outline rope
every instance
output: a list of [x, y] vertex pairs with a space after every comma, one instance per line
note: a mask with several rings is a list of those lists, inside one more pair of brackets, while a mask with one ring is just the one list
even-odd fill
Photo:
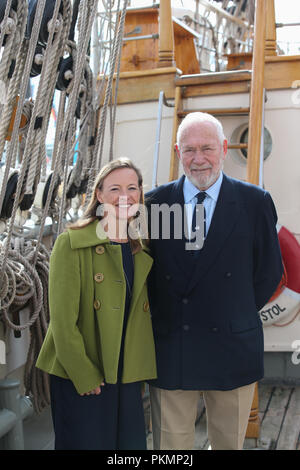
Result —
[[[85, 0], [80, 3], [78, 19], [80, 25], [84, 25], [79, 32], [77, 60], [74, 66], [74, 79], [71, 92], [69, 96], [68, 107], [66, 113], [65, 126], [64, 126], [61, 138], [61, 151], [63, 151], [63, 145], [67, 137], [67, 149], [69, 149], [71, 140], [70, 123], [72, 117], [74, 116], [77, 102], [79, 86], [82, 80], [86, 57], [86, 53], [93, 22], [97, 9], [97, 1], [93, 0]], [[63, 182], [63, 189], [62, 200], [65, 201], [67, 187], [68, 165], [68, 159], [66, 157], [65, 162]], [[59, 234], [62, 230], [64, 211], [64, 204], [61, 204], [58, 226], [58, 232]]]
[[[96, 16], [98, 0], [84, 0], [77, 2], [78, 14], [77, 22], [73, 19], [72, 27], [77, 26], [78, 36], [76, 43], [68, 38], [71, 22], [71, 0], [57, 0], [53, 11], [46, 48], [44, 52], [37, 94], [34, 102], [25, 99], [29, 77], [36, 49], [46, 0], [38, 0], [30, 40], [24, 38], [27, 18], [27, 2], [18, 2], [17, 13], [13, 11], [8, 1], [1, 27], [0, 45], [8, 31], [2, 25], [11, 23], [12, 27], [6, 41], [0, 64], [0, 78], [3, 64], [3, 75], [15, 52], [15, 68], [12, 76], [8, 81], [7, 96], [0, 119], [0, 154], [4, 151], [5, 141], [13, 110], [16, 110], [11, 139], [6, 149], [6, 162], [4, 182], [8, 179], [9, 169], [17, 164], [18, 146], [22, 158], [12, 212], [6, 232], [2, 234], [0, 245], [0, 318], [6, 327], [18, 332], [30, 329], [30, 345], [26, 362], [24, 380], [26, 393], [31, 396], [36, 411], [41, 411], [50, 401], [48, 376], [34, 366], [49, 324], [48, 281], [50, 255], [42, 243], [46, 217], [51, 214], [53, 221], [53, 230], [57, 220], [57, 234], [61, 233], [66, 209], [66, 194], [73, 184], [79, 188], [83, 178], [89, 178], [101, 163], [107, 106], [111, 105], [114, 70], [119, 74], [123, 30], [128, 0], [124, 1], [119, 23], [115, 25], [113, 45], [109, 59], [110, 73], [101, 115], [100, 126], [96, 126], [99, 93], [104, 93], [104, 82], [97, 91], [87, 55], [93, 21]], [[23, 195], [34, 195], [38, 182], [47, 182], [45, 145], [58, 69], [59, 61], [67, 51], [72, 55], [73, 68], [70, 82], [66, 90], [61, 91], [52, 161], [52, 175], [44, 208], [40, 212], [40, 229], [36, 240], [28, 239], [16, 232], [16, 219], [19, 205]], [[113, 155], [113, 137], [115, 122], [118, 85], [116, 80], [114, 103], [111, 107], [110, 122], [110, 155]], [[59, 211], [54, 201], [55, 191], [60, 178], [64, 181]], [[69, 179], [69, 168], [73, 163], [74, 150], [78, 143], [77, 159]], [[4, 183], [0, 195], [0, 208], [2, 207], [6, 188]], [[22, 114], [26, 116], [27, 122], [23, 129], [19, 130]], [[74, 116], [80, 94], [80, 116]], [[24, 308], [29, 310], [29, 318], [25, 321], [23, 312]], [[19, 134], [23, 138], [19, 147]], [[42, 125], [36, 125], [39, 119]]]
[[111, 65], [110, 72], [106, 89], [104, 102], [101, 113], [99, 131], [97, 135], [95, 150], [95, 161], [96, 163], [95, 168], [100, 168], [101, 166], [102, 157], [104, 141], [105, 128], [105, 124], [108, 104], [111, 98], [112, 94], [112, 86], [117, 56], [120, 50], [122, 43], [122, 34], [124, 27], [127, 6], [128, 4], [128, 0], [124, 0], [124, 4], [119, 23], [117, 33], [114, 38], [113, 51], [111, 61]]

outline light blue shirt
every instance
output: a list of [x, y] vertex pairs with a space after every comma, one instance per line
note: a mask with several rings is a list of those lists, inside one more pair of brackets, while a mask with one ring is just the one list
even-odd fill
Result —
[[[208, 233], [218, 198], [221, 186], [223, 179], [223, 173], [221, 172], [216, 182], [205, 191], [207, 195], [203, 203], [205, 208], [206, 218], [206, 234]], [[197, 200], [196, 196], [199, 192], [199, 189], [193, 185], [193, 183], [185, 176], [183, 187], [183, 192], [185, 204], [187, 221], [187, 225], [189, 229], [189, 234], [190, 236], [192, 221], [193, 213]]]

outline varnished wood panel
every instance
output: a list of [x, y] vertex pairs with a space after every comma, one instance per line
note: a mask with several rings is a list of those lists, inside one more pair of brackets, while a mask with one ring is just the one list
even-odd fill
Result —
[[[158, 58], [158, 39], [142, 39], [140, 40], [124, 41], [123, 43], [121, 61], [121, 71], [129, 71], [146, 70], [154, 68], [157, 66]], [[128, 38], [147, 35], [158, 34], [158, 9], [148, 9], [150, 10], [128, 11], [126, 15], [124, 30], [124, 36]], [[129, 34], [137, 28], [141, 28], [141, 31], [137, 33]]]
[[136, 102], [153, 101], [158, 101], [160, 91], [164, 91], [165, 95], [167, 99], [174, 98], [175, 92], [175, 85], [174, 78], [177, 72], [176, 67], [169, 67], [167, 68], [159, 68], [146, 72], [141, 71], [139, 72], [125, 72], [120, 74], [118, 89], [118, 104], [132, 103]]

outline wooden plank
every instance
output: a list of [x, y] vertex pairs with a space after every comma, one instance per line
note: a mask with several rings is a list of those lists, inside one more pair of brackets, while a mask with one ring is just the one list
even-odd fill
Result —
[[259, 412], [258, 405], [259, 407], [258, 394], [258, 383], [256, 382], [255, 386], [254, 395], [249, 417], [248, 424], [246, 432], [246, 437], [249, 438], [258, 438], [259, 435], [260, 421], [258, 414]]
[[216, 83], [224, 83], [240, 81], [247, 81], [251, 80], [251, 71], [247, 70], [241, 70], [237, 71], [231, 71], [211, 73], [200, 74], [190, 75], [184, 75], [175, 79], [176, 86], [181, 86], [200, 85]]
[[281, 61], [275, 60], [271, 61], [266, 64], [265, 73], [265, 87], [267, 90], [276, 89], [289, 88], [292, 86], [293, 82], [299, 79], [300, 63], [300, 56], [297, 56], [297, 58], [289, 61]]
[[293, 389], [291, 389], [291, 393], [289, 402], [287, 403], [287, 407], [285, 416], [278, 440], [276, 450], [296, 450], [298, 442], [300, 431], [300, 387], [296, 387]]
[[[128, 41], [124, 41], [122, 45], [121, 60], [121, 64], [120, 68], [121, 72], [125, 71], [148, 70], [156, 67], [158, 59], [158, 39], [139, 39], [141, 40]], [[127, 12], [125, 20], [124, 35], [130, 37], [144, 36], [158, 33], [158, 9], [153, 9], [149, 10], [143, 10], [139, 12]], [[138, 28], [141, 33], [131, 33]]]
[[195, 74], [200, 72], [200, 68], [196, 53], [196, 50], [194, 40], [192, 37], [188, 37], [178, 36], [176, 34], [174, 39], [175, 43], [175, 59], [176, 65], [183, 73], [190, 74]]
[[214, 115], [214, 116], [219, 115], [245, 115], [249, 114], [250, 108], [248, 107], [244, 108], [241, 107], [237, 108], [215, 108], [201, 109], [183, 110], [178, 112], [178, 116], [182, 118], [186, 116], [188, 114], [192, 112], [197, 112], [197, 111]]
[[274, 390], [275, 391], [276, 387], [272, 384], [265, 384], [259, 383], [258, 385], [259, 399], [259, 414], [262, 421], [268, 409], [269, 403], [271, 401]]
[[263, 441], [271, 441], [274, 448], [279, 436], [280, 428], [283, 421], [286, 406], [288, 402], [290, 393], [290, 389], [282, 387], [276, 387], [273, 391], [270, 402], [262, 420], [261, 421], [260, 430], [260, 434], [259, 438]]
[[244, 143], [245, 144], [242, 143], [238, 144], [228, 144], [228, 149], [246, 149], [248, 148], [248, 144]]
[[184, 24], [175, 18], [173, 18], [174, 37], [175, 47], [175, 62], [177, 67], [181, 70], [183, 74], [198, 74], [200, 71], [200, 67], [199, 62], [197, 58], [196, 49], [194, 40], [195, 34], [197, 37], [197, 33], [193, 33], [193, 31]]
[[161, 90], [163, 90], [167, 99], [174, 98], [175, 92], [174, 77], [177, 72], [177, 68], [168, 68], [164, 69], [163, 68], [161, 73], [153, 73], [149, 74], [135, 72], [130, 74], [130, 72], [122, 74], [121, 73], [118, 90], [118, 104], [138, 102], [149, 101], [157, 101]]

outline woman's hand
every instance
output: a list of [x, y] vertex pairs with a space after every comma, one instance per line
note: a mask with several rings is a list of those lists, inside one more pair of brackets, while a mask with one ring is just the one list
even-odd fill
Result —
[[83, 396], [90, 395], [95, 395], [93, 394], [99, 395], [101, 392], [101, 386], [103, 386], [106, 384], [103, 382], [102, 381], [101, 385], [90, 391], [79, 395]]

